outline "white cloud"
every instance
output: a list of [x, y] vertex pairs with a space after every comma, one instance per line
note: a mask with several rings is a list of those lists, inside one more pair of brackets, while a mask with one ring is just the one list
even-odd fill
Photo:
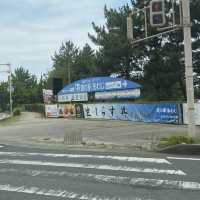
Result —
[[[52, 65], [51, 57], [57, 49], [58, 50], [63, 41], [71, 40], [78, 46], [83, 46], [86, 42], [90, 42], [87, 35], [92, 31], [91, 21], [95, 21], [98, 25], [104, 22], [103, 8], [106, 3], [110, 7], [116, 7], [130, 1], [128, 0], [119, 1], [113, 0], [76, 0], [78, 1], [63, 0], [1, 0], [0, 3], [1, 10], [0, 15], [0, 58], [0, 62], [11, 62], [14, 67], [22, 66], [27, 68], [33, 73], [38, 75], [47, 71]], [[2, 77], [0, 74], [0, 81]]]

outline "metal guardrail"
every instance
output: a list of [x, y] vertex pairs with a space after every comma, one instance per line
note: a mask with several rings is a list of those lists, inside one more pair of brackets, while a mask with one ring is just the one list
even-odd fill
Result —
[[76, 129], [78, 130], [67, 129], [65, 133], [64, 140], [64, 144], [69, 145], [78, 145], [82, 144], [83, 140], [82, 134], [81, 130]]

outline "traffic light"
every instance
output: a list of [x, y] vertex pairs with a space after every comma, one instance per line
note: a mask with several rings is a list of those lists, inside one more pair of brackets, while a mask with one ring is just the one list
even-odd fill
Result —
[[150, 22], [152, 27], [160, 27], [164, 26], [166, 22], [165, 9], [165, 1], [163, 0], [152, 0], [150, 4]]

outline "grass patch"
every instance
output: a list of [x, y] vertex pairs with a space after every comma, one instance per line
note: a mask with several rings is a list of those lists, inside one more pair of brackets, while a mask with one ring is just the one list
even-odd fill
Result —
[[5, 126], [7, 126], [18, 121], [19, 121], [20, 117], [21, 116], [15, 116], [8, 118], [0, 121], [0, 127]]
[[161, 147], [165, 147], [172, 146], [180, 144], [200, 144], [200, 138], [194, 138], [184, 135], [174, 135], [172, 136], [171, 136], [167, 138], [163, 138], [161, 139], [159, 145], [157, 146]]

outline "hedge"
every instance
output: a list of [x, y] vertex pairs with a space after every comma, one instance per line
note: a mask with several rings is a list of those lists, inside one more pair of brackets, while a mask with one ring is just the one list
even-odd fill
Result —
[[35, 112], [43, 114], [45, 114], [45, 108], [44, 104], [26, 104], [25, 106], [24, 104], [25, 111], [31, 112]]

